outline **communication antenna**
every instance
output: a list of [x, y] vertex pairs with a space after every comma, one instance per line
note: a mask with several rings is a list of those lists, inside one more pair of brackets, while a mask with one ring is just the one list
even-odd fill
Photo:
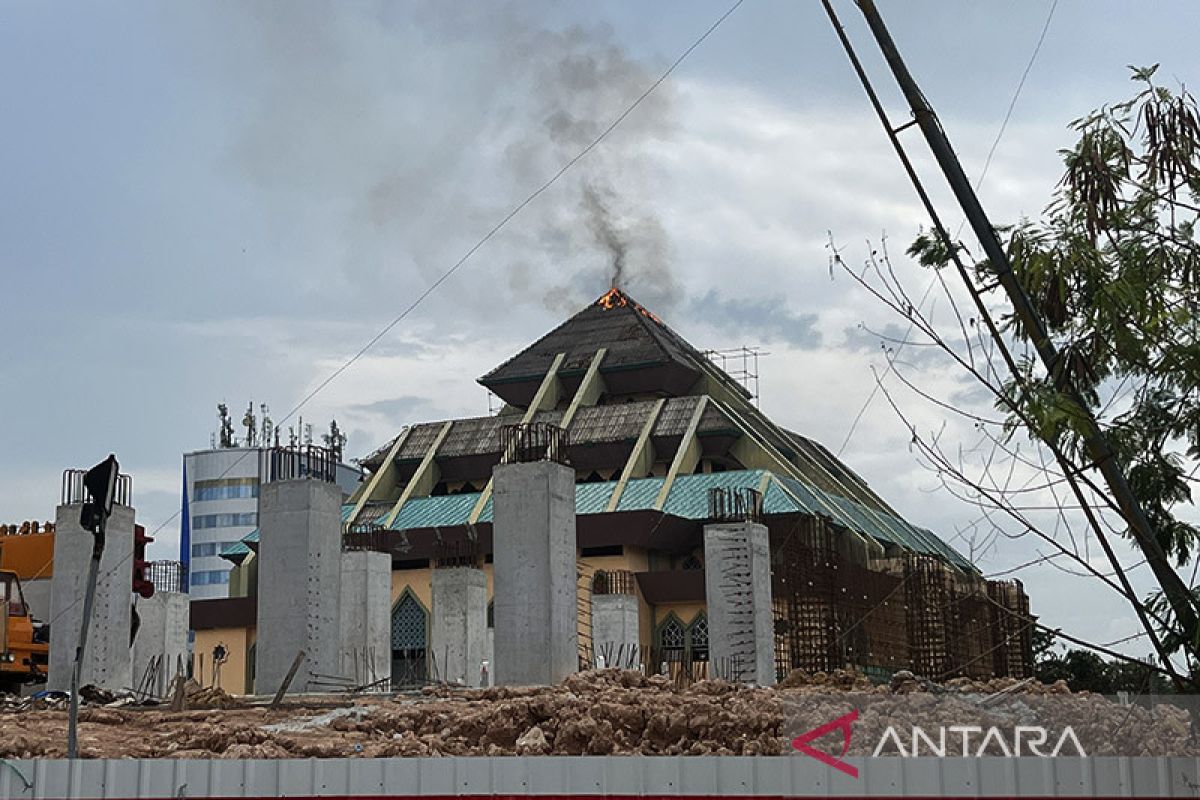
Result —
[[261, 426], [260, 442], [263, 447], [270, 447], [273, 438], [277, 447], [278, 444], [278, 432], [275, 428], [274, 423], [269, 414], [268, 405], [265, 403], [260, 404]]

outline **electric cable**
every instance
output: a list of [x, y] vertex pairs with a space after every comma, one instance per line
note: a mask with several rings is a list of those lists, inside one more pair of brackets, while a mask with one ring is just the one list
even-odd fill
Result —
[[[1000, 126], [990, 148], [982, 170], [976, 182], [975, 189], [979, 190], [985, 179], [996, 151], [1004, 135], [1024, 86], [1042, 47], [1059, 1], [1054, 0], [1030, 58], [1027, 63], [1004, 115]], [[880, 387], [876, 384], [855, 417], [837, 453], [840, 456], [848, 445], [860, 421], [877, 395]], [[914, 326], [910, 321], [909, 327], [895, 352], [899, 353], [907, 343]], [[918, 310], [922, 307], [937, 281], [930, 281], [918, 305]], [[966, 222], [964, 217], [955, 235], [955, 240], [959, 237]]]
[[[661, 73], [651, 84], [575, 155], [502, 217], [453, 264], [428, 286], [402, 311], [373, 336], [355, 353], [325, 378], [285, 415], [275, 425], [282, 425], [298, 413], [306, 404], [356, 362], [401, 322], [466, 263], [514, 218], [549, 189], [573, 167], [590, 153], [614, 131], [657, 89], [671, 76], [680, 65], [724, 23], [746, 0], [736, 0]], [[181, 515], [182, 509], [171, 515], [148, 534], [151, 538]], [[218, 480], [229, 473], [249, 455], [248, 451], [237, 458], [218, 476]], [[81, 601], [77, 599], [53, 616], [51, 625]], [[106, 577], [114, 572], [130, 559], [129, 554], [102, 575]]]

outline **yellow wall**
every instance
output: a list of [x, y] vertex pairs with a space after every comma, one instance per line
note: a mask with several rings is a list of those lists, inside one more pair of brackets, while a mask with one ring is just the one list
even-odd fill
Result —
[[658, 626], [673, 611], [685, 627], [691, 624], [697, 614], [705, 610], [705, 604], [697, 602], [687, 603], [666, 603], [654, 607], [654, 627]]
[[224, 645], [227, 651], [226, 661], [220, 667], [219, 687], [231, 694], [249, 694], [246, 684], [247, 664], [247, 654], [250, 646], [255, 642], [255, 628], [218, 628], [196, 631], [193, 654], [193, 678], [204, 686], [212, 686], [214, 682], [212, 659], [213, 648], [219, 643]]
[[[202, 655], [204, 685], [211, 685], [213, 680], [211, 658], [212, 648], [220, 641], [228, 650], [227, 660], [221, 667], [221, 688], [232, 694], [253, 693], [254, 687], [246, 687], [247, 652], [255, 640], [256, 629], [221, 628], [196, 632], [193, 674], [199, 681]], [[650, 606], [638, 589], [640, 645], [653, 646], [655, 629], [673, 610], [686, 627], [706, 608], [703, 602], [677, 603]], [[423, 605], [427, 613], [431, 610], [431, 568], [395, 570], [391, 573], [391, 598], [393, 606], [407, 588]], [[591, 576], [598, 570], [627, 570], [635, 573], [648, 570], [650, 555], [644, 549], [626, 546], [624, 555], [581, 558], [579, 562], [581, 569]], [[486, 577], [489, 602], [493, 595], [493, 569], [490, 563], [482, 566]], [[580, 599], [589, 600], [590, 582], [579, 580]], [[580, 619], [580, 633], [586, 634], [586, 620]]]

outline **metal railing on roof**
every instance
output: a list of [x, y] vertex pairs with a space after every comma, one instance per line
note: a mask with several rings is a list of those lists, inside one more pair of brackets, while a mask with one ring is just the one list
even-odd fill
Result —
[[[88, 494], [83, 482], [88, 470], [68, 469], [63, 471], [61, 490], [61, 505], [83, 504], [88, 501]], [[119, 474], [116, 483], [113, 503], [128, 507], [132, 505], [132, 477], [125, 474]]]
[[711, 487], [708, 492], [709, 519], [720, 522], [760, 522], [763, 515], [763, 494], [755, 489], [735, 487]]
[[264, 448], [260, 452], [260, 479], [262, 483], [288, 480], [307, 479], [336, 482], [338, 462], [334, 450], [316, 445], [307, 444], [285, 447]]
[[159, 592], [171, 592], [180, 593], [185, 591], [185, 572], [184, 565], [178, 561], [163, 560], [151, 562], [145, 566], [145, 577], [155, 588]]
[[637, 595], [635, 574], [628, 570], [597, 570], [592, 579], [592, 595]]
[[500, 430], [501, 447], [503, 452], [502, 463], [526, 463], [546, 460], [561, 464], [568, 465], [567, 450], [569, 443], [569, 435], [568, 431], [550, 423], [527, 423], [502, 426]]

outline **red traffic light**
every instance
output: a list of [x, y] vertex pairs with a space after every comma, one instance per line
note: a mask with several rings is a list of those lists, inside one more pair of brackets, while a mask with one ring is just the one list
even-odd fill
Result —
[[132, 587], [133, 591], [143, 598], [150, 598], [156, 592], [153, 584], [146, 576], [146, 569], [150, 564], [145, 558], [145, 549], [147, 544], [155, 540], [146, 534], [144, 527], [140, 525], [135, 525], [134, 536]]

